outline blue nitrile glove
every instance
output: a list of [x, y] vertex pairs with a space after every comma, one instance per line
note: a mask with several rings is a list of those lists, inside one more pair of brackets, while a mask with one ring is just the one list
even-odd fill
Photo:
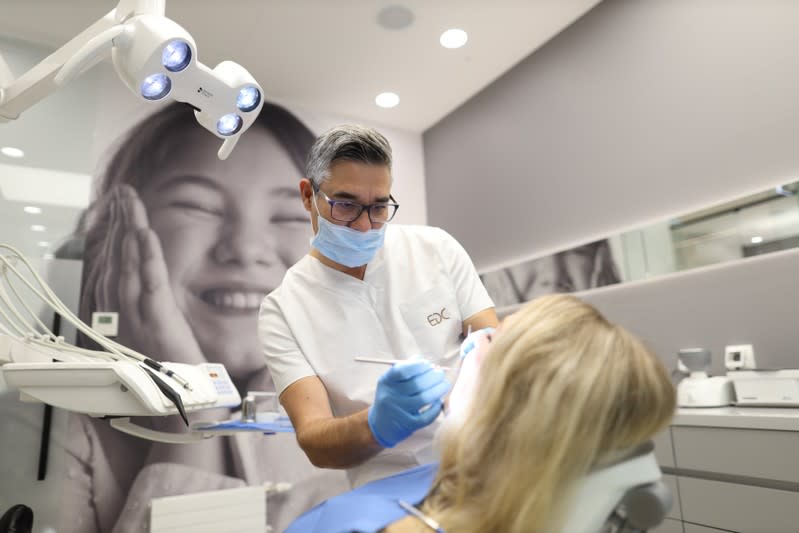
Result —
[[495, 332], [495, 328], [491, 327], [487, 327], [470, 333], [464, 340], [461, 345], [460, 352], [460, 358], [463, 359], [476, 347], [476, 341], [478, 337], [492, 334]]
[[[409, 437], [414, 432], [432, 423], [438, 416], [442, 408], [442, 398], [450, 389], [450, 384], [446, 381], [444, 371], [433, 367], [429, 361], [418, 359], [400, 363], [393, 366], [379, 378], [375, 395], [375, 400], [368, 412], [368, 424], [376, 440], [381, 446], [389, 448]], [[419, 412], [424, 406], [429, 406], [426, 410]]]

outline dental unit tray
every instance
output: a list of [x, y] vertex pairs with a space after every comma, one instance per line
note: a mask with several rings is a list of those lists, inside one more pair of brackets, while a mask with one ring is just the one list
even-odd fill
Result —
[[229, 407], [238, 406], [240, 399], [222, 365], [204, 364], [193, 366], [174, 363], [163, 363], [166, 367], [177, 371], [191, 379], [193, 387], [191, 391], [181, 388], [167, 376], [156, 375], [139, 364], [126, 361], [112, 362], [16, 363], [5, 364], [2, 369], [5, 379], [9, 386], [19, 389], [21, 400], [42, 402], [64, 409], [97, 417], [110, 416], [151, 416], [180, 414], [180, 410], [174, 401], [170, 399], [156, 380], [161, 380], [175, 392], [186, 412], [215, 407]]
[[[70, 411], [110, 419], [111, 427], [142, 438], [164, 442], [194, 442], [220, 433], [191, 431], [187, 412], [216, 408], [235, 408], [241, 404], [241, 398], [223, 365], [212, 363], [190, 364], [158, 361], [129, 347], [113, 341], [87, 325], [64, 304], [42, 278], [27, 258], [12, 246], [0, 242], [0, 374], [7, 385], [18, 390], [21, 401], [40, 402]], [[71, 344], [48, 328], [26, 301], [25, 295], [35, 298], [99, 346], [99, 349], [88, 349]], [[156, 430], [132, 423], [129, 417], [160, 417], [179, 414], [190, 431], [177, 433]], [[246, 421], [257, 422], [254, 417], [248, 416]]]
[[[241, 399], [223, 365], [207, 363], [196, 365], [164, 362], [162, 371], [155, 371], [143, 362], [126, 360], [114, 361], [82, 360], [82, 355], [59, 350], [57, 345], [44, 347], [5, 335], [0, 335], [0, 361], [10, 361], [2, 366], [2, 373], [9, 386], [19, 389], [22, 401], [36, 401], [92, 416], [162, 416], [215, 407], [232, 407], [240, 405]], [[191, 383], [191, 389], [184, 388], [172, 375], [177, 375]]]
[[239, 419], [234, 419], [222, 422], [217, 422], [209, 423], [203, 422], [191, 424], [191, 430], [197, 432], [211, 434], [226, 434], [244, 432], [251, 432], [267, 434], [284, 433], [293, 433], [294, 429], [288, 417], [277, 413], [272, 417], [262, 420], [259, 412], [258, 420], [250, 422]]

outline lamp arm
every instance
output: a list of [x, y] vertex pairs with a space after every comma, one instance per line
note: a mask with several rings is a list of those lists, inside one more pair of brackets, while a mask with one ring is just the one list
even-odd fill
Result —
[[[8, 121], [17, 119], [21, 113], [60, 88], [54, 79], [61, 68], [93, 38], [116, 25], [114, 9], [39, 63], [27, 72], [3, 88], [0, 101], [0, 122]], [[103, 57], [97, 57], [95, 63], [99, 62]]]
[[53, 79], [53, 83], [57, 86], [61, 86], [71, 81], [82, 73], [100, 62], [106, 54], [110, 51], [114, 44], [114, 39], [122, 34], [125, 30], [125, 26], [120, 23], [104, 31], [90, 39], [78, 52], [69, 58], [58, 72]]
[[105, 52], [110, 50], [113, 38], [119, 35], [120, 31], [113, 29], [132, 17], [144, 14], [165, 16], [165, 0], [120, 0], [119, 4], [104, 16], [43, 60], [16, 80], [0, 54], [0, 123], [17, 119], [21, 113], [60, 88], [60, 84], [65, 83], [102, 60]]

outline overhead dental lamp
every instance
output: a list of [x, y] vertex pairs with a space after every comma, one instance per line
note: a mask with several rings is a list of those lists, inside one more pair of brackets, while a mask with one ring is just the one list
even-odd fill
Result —
[[110, 53], [115, 69], [124, 83], [144, 101], [159, 102], [168, 98], [187, 103], [194, 108], [197, 122], [224, 141], [218, 152], [219, 159], [227, 159], [241, 135], [253, 124], [263, 104], [262, 89], [248, 71], [233, 61], [224, 61], [211, 69], [198, 60], [197, 48], [193, 38], [184, 28], [165, 16], [165, 0], [121, 0], [114, 9], [19, 78], [15, 79], [0, 54], [0, 122], [16, 120], [22, 112], [101, 61]]

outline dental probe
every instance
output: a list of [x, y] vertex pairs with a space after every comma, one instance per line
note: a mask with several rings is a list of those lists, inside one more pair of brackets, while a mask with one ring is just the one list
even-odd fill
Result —
[[[373, 363], [380, 364], [392, 365], [405, 362], [411, 361], [411, 359], [402, 360], [400, 359], [382, 359], [366, 357], [356, 357], [353, 359], [357, 362]], [[450, 368], [437, 365], [433, 364], [434, 369], [440, 369], [446, 371], [450, 370]]]

